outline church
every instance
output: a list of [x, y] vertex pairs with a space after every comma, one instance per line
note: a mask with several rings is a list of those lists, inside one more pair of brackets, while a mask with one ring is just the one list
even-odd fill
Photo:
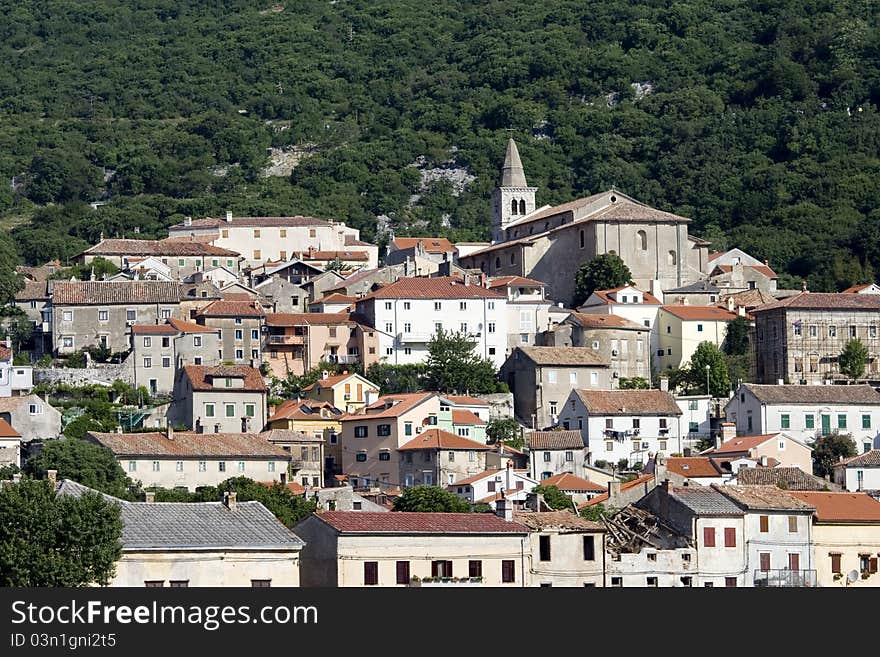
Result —
[[491, 276], [517, 275], [542, 281], [547, 285], [547, 297], [569, 305], [573, 302], [576, 273], [581, 264], [601, 254], [614, 252], [623, 259], [631, 271], [636, 286], [661, 298], [662, 291], [674, 289], [705, 278], [708, 267], [708, 242], [687, 234], [690, 219], [650, 207], [614, 189], [556, 206], [536, 207], [536, 188], [528, 185], [516, 143], [511, 137], [508, 142], [499, 186], [493, 194], [492, 245], [459, 258], [461, 266], [481, 270]]

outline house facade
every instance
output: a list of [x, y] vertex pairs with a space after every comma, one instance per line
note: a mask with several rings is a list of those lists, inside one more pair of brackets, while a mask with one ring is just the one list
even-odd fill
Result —
[[179, 371], [174, 392], [174, 399], [169, 415], [169, 424], [181, 424], [193, 428], [196, 433], [255, 433], [261, 431], [266, 424], [266, 402], [267, 388], [259, 370], [246, 366], [208, 366], [186, 365]]
[[238, 252], [193, 239], [173, 239], [151, 240], [125, 239], [103, 239], [96, 245], [87, 249], [73, 258], [75, 263], [89, 265], [97, 256], [109, 261], [122, 270], [130, 269], [135, 270], [147, 259], [153, 259], [168, 268], [168, 274], [172, 280], [181, 280], [197, 272], [203, 272], [216, 267], [223, 267], [237, 275], [240, 270], [241, 257]]
[[379, 387], [359, 374], [344, 372], [340, 374], [331, 376], [328, 371], [323, 371], [322, 376], [319, 380], [303, 389], [307, 397], [314, 400], [327, 402], [337, 408], [343, 409], [350, 414], [378, 399]]
[[491, 468], [466, 478], [458, 480], [454, 485], [446, 485], [446, 489], [473, 504], [486, 503], [494, 508], [497, 501], [501, 496], [515, 504], [525, 502], [527, 494], [540, 483], [530, 476], [528, 470], [516, 470], [511, 466], [503, 468]]
[[602, 524], [584, 519], [566, 511], [523, 511], [514, 513], [514, 519], [529, 528], [529, 577], [531, 587], [603, 587], [605, 558], [604, 539], [606, 530]]
[[580, 431], [576, 430], [565, 430], [561, 431], [535, 431], [524, 434], [530, 457], [530, 473], [533, 479], [541, 481], [562, 473], [571, 473], [578, 477], [584, 477], [584, 465], [587, 461], [588, 451]]
[[418, 436], [398, 448], [399, 474], [397, 480], [404, 487], [426, 484], [445, 486], [452, 485], [459, 481], [486, 470], [486, 454], [493, 448], [483, 443], [477, 442], [437, 428], [424, 429]]
[[49, 404], [46, 400], [35, 394], [21, 396], [0, 398], [0, 417], [13, 427], [20, 436], [23, 443], [28, 443], [34, 440], [49, 440], [61, 436], [62, 417], [60, 412]]
[[717, 447], [702, 454], [712, 458], [734, 461], [738, 459], [748, 459], [765, 466], [771, 465], [785, 467], [796, 467], [810, 475], [813, 471], [812, 448], [784, 432], [753, 436], [732, 436], [724, 427]]
[[521, 345], [532, 346], [538, 344], [537, 335], [552, 325], [550, 310], [555, 304], [545, 296], [545, 283], [518, 276], [506, 276], [492, 279], [488, 284], [489, 289], [504, 293], [507, 298], [507, 347], [505, 355], [509, 355], [513, 349]]
[[297, 483], [307, 490], [312, 489], [316, 490], [324, 487], [325, 463], [323, 436], [294, 430], [276, 429], [271, 429], [257, 435], [287, 453], [290, 459], [288, 481]]
[[268, 420], [268, 429], [273, 430], [284, 430], [302, 432], [323, 440], [324, 466], [324, 481], [330, 481], [334, 475], [342, 474], [342, 446], [340, 440], [342, 429], [341, 419], [346, 413], [326, 401], [304, 400], [286, 400], [278, 408], [270, 409], [271, 415]]
[[172, 395], [178, 369], [188, 364], [209, 366], [220, 364], [221, 340], [216, 329], [172, 318], [159, 325], [138, 324], [131, 327], [132, 353], [134, 360], [134, 387], [145, 386], [152, 396]]
[[542, 429], [558, 425], [561, 420], [561, 413], [571, 390], [575, 388], [602, 390], [610, 388], [611, 375], [608, 361], [603, 361], [594, 349], [579, 347], [520, 347], [513, 351], [501, 368], [500, 376], [508, 385], [513, 394], [515, 414], [525, 426]]
[[522, 571], [528, 548], [528, 530], [524, 525], [489, 514], [385, 513], [330, 511], [310, 515], [294, 527], [294, 532], [306, 542], [302, 555], [302, 587], [338, 587], [435, 585], [449, 587], [463, 586], [524, 587], [529, 576]]
[[256, 367], [261, 363], [262, 327], [265, 321], [265, 313], [258, 302], [239, 300], [218, 300], [207, 305], [199, 311], [196, 320], [198, 324], [216, 331], [220, 337], [220, 344], [217, 356], [223, 363]]
[[560, 414], [560, 420], [563, 424], [580, 433], [586, 446], [590, 463], [601, 461], [612, 463], [626, 461], [629, 466], [647, 462], [650, 453], [682, 453], [680, 421], [682, 413], [671, 394], [660, 390], [617, 390], [609, 391], [576, 389], [571, 391]]
[[720, 348], [723, 344], [726, 337], [728, 323], [738, 318], [736, 314], [716, 306], [667, 305], [660, 308], [657, 321], [657, 349], [654, 360], [657, 371], [679, 368], [689, 363], [699, 344], [707, 341]]
[[859, 452], [880, 446], [877, 435], [880, 430], [880, 395], [869, 385], [838, 386], [741, 384], [725, 407], [726, 420], [736, 425], [736, 434], [742, 436], [768, 434], [782, 432], [809, 445], [818, 437], [835, 433], [850, 434]]
[[833, 471], [833, 481], [847, 491], [880, 491], [880, 449], [873, 449], [869, 451], [834, 464]]

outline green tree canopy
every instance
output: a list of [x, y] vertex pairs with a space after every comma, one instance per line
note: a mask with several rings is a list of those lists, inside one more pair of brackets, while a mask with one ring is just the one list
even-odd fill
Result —
[[857, 453], [855, 444], [850, 434], [831, 434], [818, 437], [815, 441], [812, 454], [814, 474], [820, 477], [833, 474], [833, 465], [839, 461], [840, 457], [847, 458], [854, 457]]
[[367, 379], [380, 386], [380, 395], [399, 393], [411, 393], [420, 391], [425, 389], [427, 384], [425, 380], [427, 369], [425, 363], [417, 363], [397, 365], [379, 362], [371, 364], [365, 375]]
[[490, 443], [497, 443], [502, 442], [518, 449], [523, 445], [524, 441], [521, 434], [522, 432], [520, 425], [515, 418], [496, 418], [489, 422], [486, 429], [486, 433]]
[[79, 497], [57, 495], [48, 481], [24, 478], [18, 484], [0, 487], [0, 587], [78, 587], [92, 584], [107, 585], [115, 573], [115, 563], [122, 555], [120, 507], [97, 493], [87, 493]]
[[582, 264], [576, 273], [575, 292], [573, 303], [575, 307], [580, 306], [594, 291], [614, 288], [633, 284], [631, 271], [621, 257], [614, 253], [604, 253]]
[[428, 357], [426, 363], [426, 384], [428, 389], [446, 393], [486, 393], [495, 392], [497, 371], [492, 361], [473, 354], [474, 341], [458, 332], [452, 333], [440, 329], [431, 339], [428, 344]]
[[420, 512], [453, 512], [462, 513], [471, 512], [471, 506], [469, 502], [446, 490], [436, 486], [420, 485], [405, 488], [401, 495], [395, 501], [393, 511]]
[[603, 515], [610, 515], [610, 510], [606, 508], [603, 504], [595, 504], [593, 505], [587, 506], [579, 510], [580, 517], [596, 522], [601, 522]]
[[[726, 397], [730, 390], [730, 384], [726, 360], [721, 350], [714, 344], [706, 341], [699, 344], [691, 358], [688, 370], [688, 384], [693, 389], [700, 390], [715, 397]], [[709, 392], [706, 391], [707, 373], [705, 369], [709, 366]]]
[[45, 442], [40, 453], [28, 459], [23, 469], [28, 475], [36, 477], [45, 477], [48, 470], [55, 469], [59, 478], [69, 479], [78, 483], [121, 499], [132, 500], [137, 494], [137, 487], [125, 473], [112, 452], [104, 447], [79, 438], [66, 438]]
[[748, 354], [749, 346], [749, 335], [751, 330], [749, 322], [745, 317], [739, 316], [734, 320], [727, 323], [727, 331], [723, 345], [723, 350], [725, 354], [732, 356], [739, 356]]
[[867, 348], [859, 339], [855, 338], [847, 342], [838, 359], [840, 373], [854, 381], [860, 379], [864, 376], [867, 363], [869, 359], [869, 353]]
[[630, 378], [622, 377], [618, 380], [620, 389], [650, 389], [650, 384], [648, 380], [642, 377], [632, 377]]
[[15, 294], [24, 287], [24, 280], [16, 271], [16, 267], [19, 263], [19, 255], [12, 239], [10, 239], [7, 233], [0, 231], [0, 306], [10, 302], [14, 299]]
[[539, 485], [533, 489], [532, 493], [543, 495], [546, 504], [555, 510], [565, 510], [574, 511], [574, 506], [572, 500], [569, 496], [560, 491], [558, 487], [554, 485], [547, 486]]

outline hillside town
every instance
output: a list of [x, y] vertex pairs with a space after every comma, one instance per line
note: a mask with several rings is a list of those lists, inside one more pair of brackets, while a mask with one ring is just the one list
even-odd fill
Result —
[[[187, 217], [157, 240], [108, 235], [67, 263], [18, 268], [24, 284], [3, 318], [7, 337], [0, 351], [0, 474], [5, 492], [32, 478], [48, 481], [55, 497], [78, 499], [95, 492], [121, 510], [121, 550], [109, 586], [498, 587], [873, 587], [880, 585], [880, 286], [866, 283], [835, 294], [781, 288], [772, 266], [735, 247], [722, 252], [689, 231], [690, 219], [640, 201], [615, 188], [557, 205], [538, 206], [514, 138], [508, 140], [492, 200], [491, 243], [456, 243], [432, 235], [392, 237], [382, 250], [343, 222], [304, 216]], [[70, 446], [105, 456], [132, 486], [116, 492], [65, 469], [71, 461], [52, 457]], [[263, 489], [296, 501], [303, 513], [283, 519], [254, 492]], [[57, 276], [73, 267], [87, 275]]]

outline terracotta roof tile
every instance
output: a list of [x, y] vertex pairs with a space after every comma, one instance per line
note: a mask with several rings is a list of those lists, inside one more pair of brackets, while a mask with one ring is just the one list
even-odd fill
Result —
[[335, 304], [341, 303], [350, 304], [356, 302], [359, 297], [353, 296], [349, 296], [338, 293], [332, 293], [320, 299], [318, 299], [310, 303], [310, 305], [321, 304], [326, 304], [330, 303]]
[[758, 313], [781, 308], [809, 310], [825, 310], [838, 309], [871, 311], [875, 312], [880, 310], [880, 295], [841, 293], [823, 293], [803, 292], [756, 308], [753, 312]]
[[671, 457], [667, 459], [666, 465], [667, 471], [689, 478], [712, 477], [720, 477], [722, 472], [715, 460], [708, 457]]
[[[349, 379], [356, 378], [360, 375], [352, 373], [345, 373], [347, 374], [331, 375], [326, 378], [321, 378], [301, 390], [308, 391], [315, 389], [320, 384], [321, 387], [328, 388], [333, 387]], [[373, 385], [373, 389], [378, 390], [378, 386]]]
[[215, 301], [205, 306], [198, 312], [198, 316], [205, 317], [262, 317], [266, 315], [257, 302], [252, 300], [234, 300], [222, 299], [224, 300]]
[[155, 303], [178, 304], [183, 296], [181, 284], [167, 281], [78, 281], [72, 282], [56, 281], [53, 286], [52, 301], [53, 305], [107, 305], [130, 304], [150, 304]]
[[351, 324], [355, 323], [350, 313], [270, 313], [265, 316], [267, 326], [287, 327], [311, 325], [331, 325]]
[[720, 454], [729, 454], [734, 453], [747, 452], [767, 442], [776, 438], [781, 433], [775, 433], [771, 434], [767, 434], [751, 436], [734, 437], [724, 442], [716, 448], [704, 453], [709, 455]]
[[270, 443], [261, 434], [247, 433], [211, 433], [173, 432], [173, 438], [169, 439], [165, 433], [155, 432], [133, 433], [110, 433], [90, 432], [89, 434], [95, 441], [111, 450], [117, 458], [138, 456], [159, 458], [188, 457], [267, 458], [290, 461], [291, 457], [290, 453]]
[[675, 305], [663, 305], [661, 309], [685, 321], [732, 321], [736, 319], [737, 315], [725, 309], [715, 306]]
[[561, 473], [542, 480], [540, 483], [543, 486], [555, 486], [561, 491], [590, 492], [595, 492], [602, 493], [606, 491], [605, 487], [570, 473]]
[[606, 530], [603, 524], [582, 518], [569, 511], [562, 510], [549, 512], [514, 512], [514, 520], [523, 524], [533, 530], [555, 529], [591, 531], [596, 532], [605, 532]]
[[42, 300], [47, 300], [50, 296], [48, 289], [49, 285], [47, 281], [37, 281], [25, 280], [23, 289], [14, 294], [17, 301]]
[[527, 528], [521, 524], [504, 520], [493, 514], [483, 513], [363, 512], [359, 511], [329, 511], [315, 515], [319, 520], [343, 533], [376, 534], [509, 534], [519, 535], [527, 533]]
[[502, 469], [490, 469], [470, 476], [449, 485], [454, 486], [470, 485], [484, 479], [501, 473]]
[[872, 449], [862, 454], [846, 459], [839, 463], [835, 464], [835, 466], [855, 467], [875, 467], [880, 466], [880, 450], [876, 449]]
[[225, 256], [237, 258], [240, 254], [234, 251], [214, 246], [200, 241], [183, 239], [144, 240], [131, 239], [106, 239], [79, 254], [102, 256], [108, 255], [121, 256], [129, 255], [136, 256], [168, 256], [172, 257], [193, 256]]
[[[615, 288], [593, 291], [595, 295], [608, 304], [622, 304], [622, 302], [614, 299], [611, 295], [625, 289], [629, 288], [638, 289], [633, 286], [623, 286]], [[639, 290], [642, 295], [642, 305], [661, 305], [659, 300], [653, 295], [646, 291]], [[627, 305], [640, 305], [638, 304], [628, 304]]]
[[414, 238], [402, 237], [394, 239], [393, 243], [399, 250], [415, 248], [420, 243], [422, 244], [425, 252], [439, 254], [450, 252], [457, 253], [458, 249], [446, 238], [438, 238], [426, 237]]
[[845, 294], [852, 293], [858, 293], [866, 289], [871, 287], [875, 283], [870, 283], [866, 284], [856, 285], [846, 289], [841, 292]]
[[349, 414], [343, 417], [341, 421], [357, 421], [365, 419], [398, 417], [414, 408], [423, 402], [435, 396], [436, 393], [401, 393], [383, 396], [371, 405], [361, 409], [356, 413]]
[[453, 409], [451, 411], [452, 421], [453, 425], [487, 425], [486, 421], [482, 419], [469, 410], [461, 409]]
[[356, 238], [352, 235], [346, 235], [344, 241], [344, 246], [364, 246], [373, 247], [377, 245], [362, 241]]
[[504, 277], [493, 278], [489, 283], [489, 288], [494, 289], [502, 287], [544, 287], [546, 284], [540, 281], [520, 276], [502, 276]]
[[566, 430], [562, 431], [533, 431], [525, 434], [525, 439], [531, 450], [573, 450], [582, 449], [585, 447], [583, 439], [580, 432], [576, 430]]
[[736, 481], [738, 485], [775, 485], [784, 484], [786, 490], [793, 491], [819, 491], [827, 489], [833, 491], [839, 490], [839, 486], [823, 479], [807, 473], [796, 467], [740, 467], [737, 472]]
[[141, 324], [141, 325], [136, 324], [131, 327], [131, 331], [133, 335], [174, 335], [179, 332], [172, 326], [168, 324], [154, 325]]
[[477, 406], [488, 407], [489, 405], [486, 401], [472, 396], [456, 395], [443, 395], [442, 398], [457, 406]]
[[608, 367], [609, 363], [604, 362], [597, 352], [586, 347], [526, 346], [517, 346], [510, 358], [516, 358], [517, 350], [527, 357], [537, 365], [544, 366], [575, 366]]
[[274, 444], [277, 443], [323, 443], [324, 439], [311, 433], [296, 430], [280, 429], [272, 429], [265, 431], [259, 433], [260, 437]]
[[470, 440], [440, 429], [434, 428], [423, 431], [415, 438], [398, 448], [399, 451], [435, 449], [488, 451], [493, 448], [485, 444]]
[[242, 227], [272, 227], [329, 226], [328, 222], [317, 218], [301, 216], [283, 217], [237, 217], [233, 216], [230, 222], [220, 219], [209, 217], [192, 220], [190, 226], [180, 223], [170, 227], [169, 231], [185, 231], [195, 228], [210, 228], [223, 226]]
[[[654, 474], [643, 474], [630, 481], [622, 483], [620, 488], [621, 492], [625, 492], [639, 486], [646, 484], [654, 479]], [[609, 496], [607, 492], [597, 496], [577, 506], [577, 508], [579, 509], [608, 502]]]
[[480, 298], [495, 299], [504, 299], [504, 295], [477, 285], [464, 285], [459, 278], [452, 277], [437, 277], [435, 278], [401, 278], [394, 282], [386, 284], [359, 300], [359, 303], [371, 299], [389, 299], [393, 298], [406, 299], [474, 299]]
[[588, 314], [573, 312], [568, 317], [582, 327], [588, 329], [606, 329], [629, 330], [649, 332], [650, 328], [619, 316], [610, 314]]
[[166, 322], [178, 331], [184, 333], [216, 333], [217, 329], [173, 318], [169, 318]]
[[721, 486], [712, 483], [712, 488], [732, 500], [741, 507], [748, 510], [813, 510], [812, 506], [790, 493], [775, 486]]
[[0, 438], [21, 438], [21, 435], [4, 419], [0, 417]]
[[863, 523], [880, 524], [880, 503], [868, 494], [864, 493], [840, 492], [792, 491], [787, 492], [806, 504], [815, 508], [815, 517], [819, 523], [850, 523], [859, 524]]
[[[276, 411], [268, 421], [271, 422], [284, 419], [317, 421], [324, 420], [331, 422], [337, 422], [344, 416], [344, 412], [336, 408], [328, 402], [317, 401], [313, 400], [287, 400], [277, 407]], [[321, 417], [321, 409], [327, 409], [330, 416], [325, 418]]]
[[350, 251], [346, 250], [336, 251], [327, 251], [311, 250], [309, 251], [297, 252], [295, 255], [300, 258], [303, 262], [331, 260], [337, 259], [348, 262], [353, 261], [367, 261], [370, 255], [364, 251]]
[[[245, 392], [263, 392], [267, 390], [263, 377], [257, 369], [247, 366], [216, 366], [188, 365], [182, 368], [194, 391], [204, 392], [210, 391], [236, 393]], [[213, 378], [244, 378], [244, 386], [237, 388], [227, 388], [223, 387], [215, 388], [212, 384]]]
[[682, 415], [681, 410], [670, 393], [659, 390], [618, 390], [610, 391], [588, 390], [576, 390], [576, 394], [581, 400], [590, 414], [602, 416], [613, 415]]

